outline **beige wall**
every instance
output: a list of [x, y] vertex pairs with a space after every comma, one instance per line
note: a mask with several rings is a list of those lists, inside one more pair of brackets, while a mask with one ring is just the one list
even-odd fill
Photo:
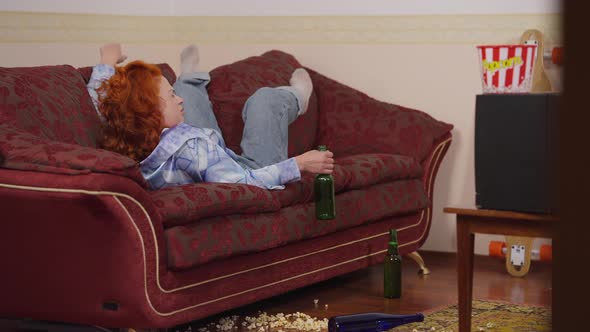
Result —
[[422, 0], [418, 1], [398, 0], [296, 0], [220, 0], [212, 1], [178, 0], [112, 0], [90, 1], [68, 0], [20, 0], [16, 1], [0, 1], [0, 11], [8, 11], [107, 14], [170, 16], [347, 16], [419, 15], [430, 14], [528, 14], [554, 13], [559, 11], [561, 0], [504, 0], [484, 1], [462, 0]]
[[[198, 43], [201, 50], [202, 68], [206, 70], [272, 49], [279, 49], [293, 54], [305, 65], [381, 100], [419, 109], [455, 126], [453, 143], [440, 169], [435, 185], [433, 223], [425, 249], [451, 252], [456, 250], [454, 218], [441, 212], [444, 206], [474, 206], [474, 111], [475, 97], [481, 90], [475, 44], [515, 43], [522, 32], [529, 28], [537, 28], [545, 32], [550, 45], [561, 45], [559, 16], [547, 14], [521, 15], [432, 15], [365, 17], [360, 16], [338, 17], [141, 17], [55, 14], [36, 14], [0, 12], [0, 66], [27, 66], [68, 63], [75, 66], [92, 65], [98, 58], [98, 48], [102, 43], [114, 40], [122, 42], [129, 59], [141, 59], [152, 62], [167, 62], [177, 69], [179, 51], [190, 42]], [[503, 238], [483, 236], [476, 240], [476, 253], [486, 254], [489, 240]], [[559, 73], [554, 70], [549, 74], [558, 83]]]

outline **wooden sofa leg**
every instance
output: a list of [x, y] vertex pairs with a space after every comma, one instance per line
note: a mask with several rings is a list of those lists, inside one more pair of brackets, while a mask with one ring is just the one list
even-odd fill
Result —
[[423, 259], [420, 254], [416, 251], [409, 253], [407, 256], [416, 262], [420, 267], [419, 273], [426, 275], [430, 274], [430, 270], [426, 267]]

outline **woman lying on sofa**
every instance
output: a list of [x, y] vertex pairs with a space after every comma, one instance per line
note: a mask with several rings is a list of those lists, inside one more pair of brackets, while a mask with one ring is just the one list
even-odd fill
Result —
[[103, 148], [125, 155], [139, 162], [142, 175], [153, 189], [195, 182], [245, 183], [268, 189], [283, 189], [283, 184], [299, 180], [303, 171], [328, 174], [333, 172], [332, 152], [312, 150], [292, 158], [287, 158], [288, 126], [300, 115], [306, 112], [308, 101], [312, 92], [312, 83], [308, 73], [302, 67], [293, 72], [289, 86], [260, 89], [250, 96], [243, 108], [244, 131], [241, 143], [242, 155], [238, 155], [226, 147], [205, 88], [210, 79], [209, 74], [197, 71], [199, 59], [198, 47], [190, 45], [181, 52], [181, 73], [173, 88], [163, 76], [157, 66], [138, 61], [134, 61], [122, 67], [114, 67], [125, 60], [120, 44], [107, 44], [100, 48], [101, 62], [94, 67], [87, 87], [104, 126]]

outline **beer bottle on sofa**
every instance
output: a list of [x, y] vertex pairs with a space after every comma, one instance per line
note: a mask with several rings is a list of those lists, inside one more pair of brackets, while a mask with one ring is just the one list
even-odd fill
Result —
[[395, 229], [390, 229], [390, 237], [387, 254], [384, 261], [384, 298], [401, 298], [401, 281], [402, 283], [401, 257], [398, 250], [397, 234]]
[[[314, 187], [314, 192], [315, 206], [316, 218], [322, 220], [335, 219], [335, 204], [334, 181], [332, 174], [319, 174], [315, 176]], [[321, 144], [318, 148], [319, 151], [327, 151], [327, 147]]]
[[420, 313], [414, 314], [397, 315], [382, 313], [364, 313], [362, 314], [357, 314], [340, 316], [336, 316], [329, 319], [328, 324], [328, 332], [384, 332], [401, 325], [424, 321], [424, 315]]

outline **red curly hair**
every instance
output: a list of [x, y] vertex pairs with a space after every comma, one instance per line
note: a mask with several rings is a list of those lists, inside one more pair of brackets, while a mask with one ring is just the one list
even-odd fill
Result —
[[103, 136], [100, 144], [102, 148], [125, 155], [139, 162], [144, 159], [154, 150], [158, 143], [162, 129], [162, 116], [160, 111], [159, 86], [159, 79], [164, 79], [158, 67], [141, 61], [134, 61], [122, 67], [117, 67], [115, 74], [98, 89], [99, 95], [99, 110], [107, 122], [103, 127]]

